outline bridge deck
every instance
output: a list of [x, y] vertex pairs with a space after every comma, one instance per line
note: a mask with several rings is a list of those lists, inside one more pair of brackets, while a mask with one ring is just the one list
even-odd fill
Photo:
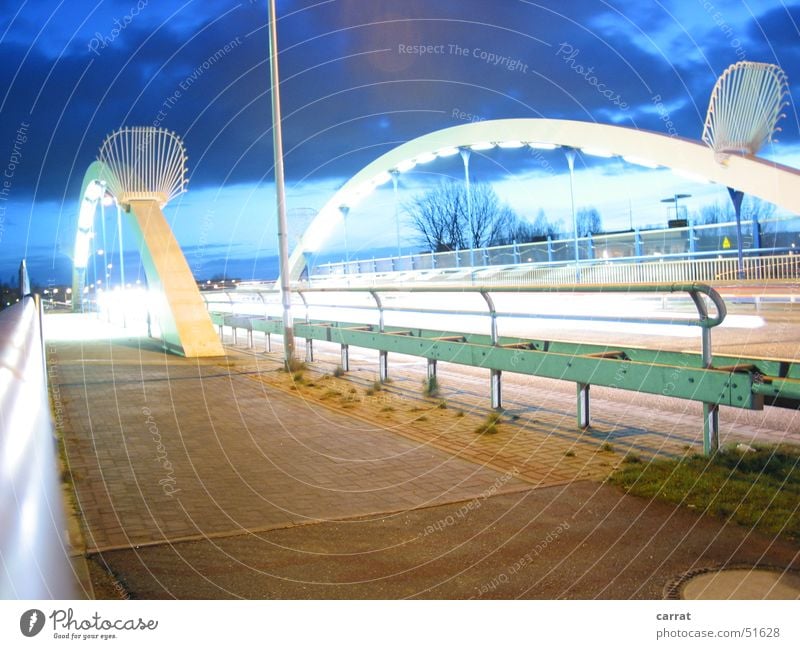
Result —
[[[221, 597], [498, 596], [658, 597], [666, 579], [694, 566], [692, 552], [719, 562], [768, 559], [781, 565], [791, 563], [793, 550], [780, 542], [733, 530], [720, 534], [720, 523], [624, 496], [591, 480], [604, 476], [627, 449], [640, 446], [654, 452], [681, 452], [699, 441], [695, 414], [658, 413], [645, 406], [625, 406], [630, 429], [614, 428], [620, 404], [597, 399], [596, 427], [587, 435], [575, 431], [571, 400], [543, 386], [524, 383], [509, 389], [508, 398], [520, 420], [506, 419], [497, 435], [478, 435], [473, 431], [487, 412], [475, 376], [442, 368], [447, 410], [418, 394], [425, 361], [410, 358], [386, 392], [370, 396], [375, 358], [354, 356], [353, 377], [338, 379], [307, 372], [303, 383], [291, 386], [292, 377], [280, 371], [280, 355], [228, 347], [228, 359], [195, 361], [164, 355], [147, 339], [124, 338], [105, 342], [52, 342], [48, 346], [51, 376], [65, 411], [61, 429], [90, 554], [117, 574], [133, 594], [142, 597]], [[508, 568], [554, 531], [562, 540], [545, 563], [519, 572]], [[654, 564], [651, 550], [634, 554], [655, 543], [664, 549]], [[335, 354], [321, 362], [321, 372], [329, 372], [335, 364]], [[618, 453], [601, 449], [607, 439]], [[624, 565], [627, 579], [614, 581]], [[499, 573], [509, 579], [491, 585]], [[574, 554], [588, 543], [593, 551]]]

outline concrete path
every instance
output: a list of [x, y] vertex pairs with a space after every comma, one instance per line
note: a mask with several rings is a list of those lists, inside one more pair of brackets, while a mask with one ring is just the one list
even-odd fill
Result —
[[[112, 572], [130, 596], [153, 598], [449, 597], [620, 598], [664, 596], [671, 579], [700, 567], [755, 563], [798, 570], [798, 547], [666, 505], [630, 497], [616, 489], [582, 479], [588, 461], [565, 457], [563, 449], [547, 446], [547, 463], [536, 455], [544, 447], [530, 437], [545, 433], [532, 428], [501, 442], [510, 449], [501, 463], [495, 455], [450, 450], [446, 443], [430, 444], [419, 429], [392, 422], [377, 425], [268, 384], [263, 374], [276, 371], [277, 362], [254, 363], [252, 356], [232, 350], [228, 358], [198, 361], [166, 356], [148, 340], [134, 338], [102, 342], [52, 342], [47, 345], [51, 384], [66, 415], [59, 424], [88, 552], [95, 564]], [[583, 450], [571, 417], [558, 417], [547, 441]]]

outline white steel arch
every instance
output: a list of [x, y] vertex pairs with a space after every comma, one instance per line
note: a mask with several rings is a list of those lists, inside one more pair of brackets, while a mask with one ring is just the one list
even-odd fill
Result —
[[126, 127], [109, 135], [101, 147], [98, 160], [90, 165], [83, 179], [73, 262], [73, 308], [80, 307], [90, 251], [96, 208], [108, 193], [113, 196], [118, 208], [130, 215], [128, 220], [136, 237], [148, 285], [149, 315], [156, 320], [164, 346], [168, 351], [189, 357], [223, 356], [224, 352], [185, 257], [161, 210], [171, 199], [185, 191], [186, 178], [184, 145], [177, 135], [166, 130], [152, 127]]
[[433, 132], [402, 144], [376, 159], [352, 177], [324, 206], [309, 226], [291, 256], [289, 266], [290, 280], [297, 281], [305, 268], [305, 255], [318, 249], [342, 217], [341, 207], [351, 208], [378, 186], [390, 181], [392, 170], [404, 171], [434, 158], [458, 154], [459, 148], [482, 145], [488, 148], [504, 144], [510, 146], [526, 144], [544, 148], [567, 147], [622, 156], [631, 162], [652, 166], [662, 166], [683, 174], [700, 178], [745, 192], [800, 214], [800, 170], [750, 156], [732, 153], [725, 167], [716, 163], [713, 151], [702, 142], [619, 126], [570, 120], [526, 118], [493, 120], [469, 123]]

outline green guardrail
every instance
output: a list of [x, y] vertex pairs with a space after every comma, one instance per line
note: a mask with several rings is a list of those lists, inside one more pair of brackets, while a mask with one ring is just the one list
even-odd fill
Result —
[[[306, 319], [294, 323], [295, 336], [306, 339], [306, 360], [313, 361], [313, 341], [326, 341], [341, 345], [343, 370], [349, 371], [349, 346], [378, 350], [381, 381], [388, 378], [388, 353], [395, 353], [427, 358], [429, 376], [435, 376], [437, 361], [480, 367], [490, 371], [492, 408], [502, 408], [502, 372], [512, 372], [574, 382], [577, 387], [577, 425], [585, 430], [590, 424], [589, 393], [591, 384], [702, 402], [704, 410], [704, 453], [710, 453], [719, 447], [719, 406], [757, 410], [766, 405], [796, 408], [800, 405], [800, 366], [784, 360], [712, 356], [711, 330], [723, 322], [726, 314], [725, 303], [715, 289], [699, 282], [639, 285], [577, 285], [546, 287], [484, 287], [480, 288], [434, 287], [407, 288], [381, 287], [343, 289], [303, 289], [297, 292], [306, 307]], [[675, 352], [634, 347], [562, 342], [503, 336], [498, 331], [498, 318], [520, 316], [524, 314], [496, 310], [492, 293], [681, 293], [689, 295], [696, 309], [697, 318], [641, 318], [633, 316], [591, 316], [593, 320], [654, 324], [675, 324], [700, 327], [702, 334], [702, 353]], [[365, 308], [357, 306], [308, 302], [313, 294], [369, 293], [378, 312], [378, 324], [314, 321], [307, 317], [309, 307]], [[489, 316], [489, 334], [479, 334], [384, 325], [386, 312], [415, 312]], [[382, 296], [392, 293], [478, 293], [486, 301], [487, 311], [454, 311], [387, 306]], [[214, 323], [221, 327], [248, 330], [252, 345], [252, 331], [265, 332], [270, 350], [270, 335], [283, 333], [282, 319], [268, 316], [238, 315], [213, 310], [213, 304], [242, 305], [237, 301], [255, 296], [265, 305], [268, 292], [225, 294], [225, 301], [214, 302], [213, 296], [205, 295]]]

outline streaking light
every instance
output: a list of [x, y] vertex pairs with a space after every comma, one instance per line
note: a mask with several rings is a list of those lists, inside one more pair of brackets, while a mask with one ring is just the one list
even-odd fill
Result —
[[441, 158], [453, 156], [459, 154], [459, 149], [455, 147], [449, 147], [438, 150], [436, 153], [437, 156]]
[[416, 165], [416, 160], [407, 160], [398, 164], [396, 168], [400, 173], [404, 173], [413, 169]]
[[646, 159], [634, 156], [623, 156], [623, 160], [632, 164], [648, 168], [655, 169], [660, 166], [656, 163]]
[[506, 149], [513, 149], [522, 148], [525, 144], [522, 142], [517, 140], [508, 141], [498, 142], [497, 145], [499, 148]]
[[415, 158], [415, 162], [418, 164], [424, 164], [433, 161], [437, 157], [435, 153], [426, 153], [421, 155], [420, 155]]
[[480, 151], [493, 149], [495, 146], [495, 144], [491, 142], [480, 142], [472, 144], [468, 147], [474, 151]]
[[581, 148], [580, 151], [585, 154], [596, 157], [607, 158], [613, 157], [614, 154], [608, 151], [601, 149], [597, 149], [589, 147]]

